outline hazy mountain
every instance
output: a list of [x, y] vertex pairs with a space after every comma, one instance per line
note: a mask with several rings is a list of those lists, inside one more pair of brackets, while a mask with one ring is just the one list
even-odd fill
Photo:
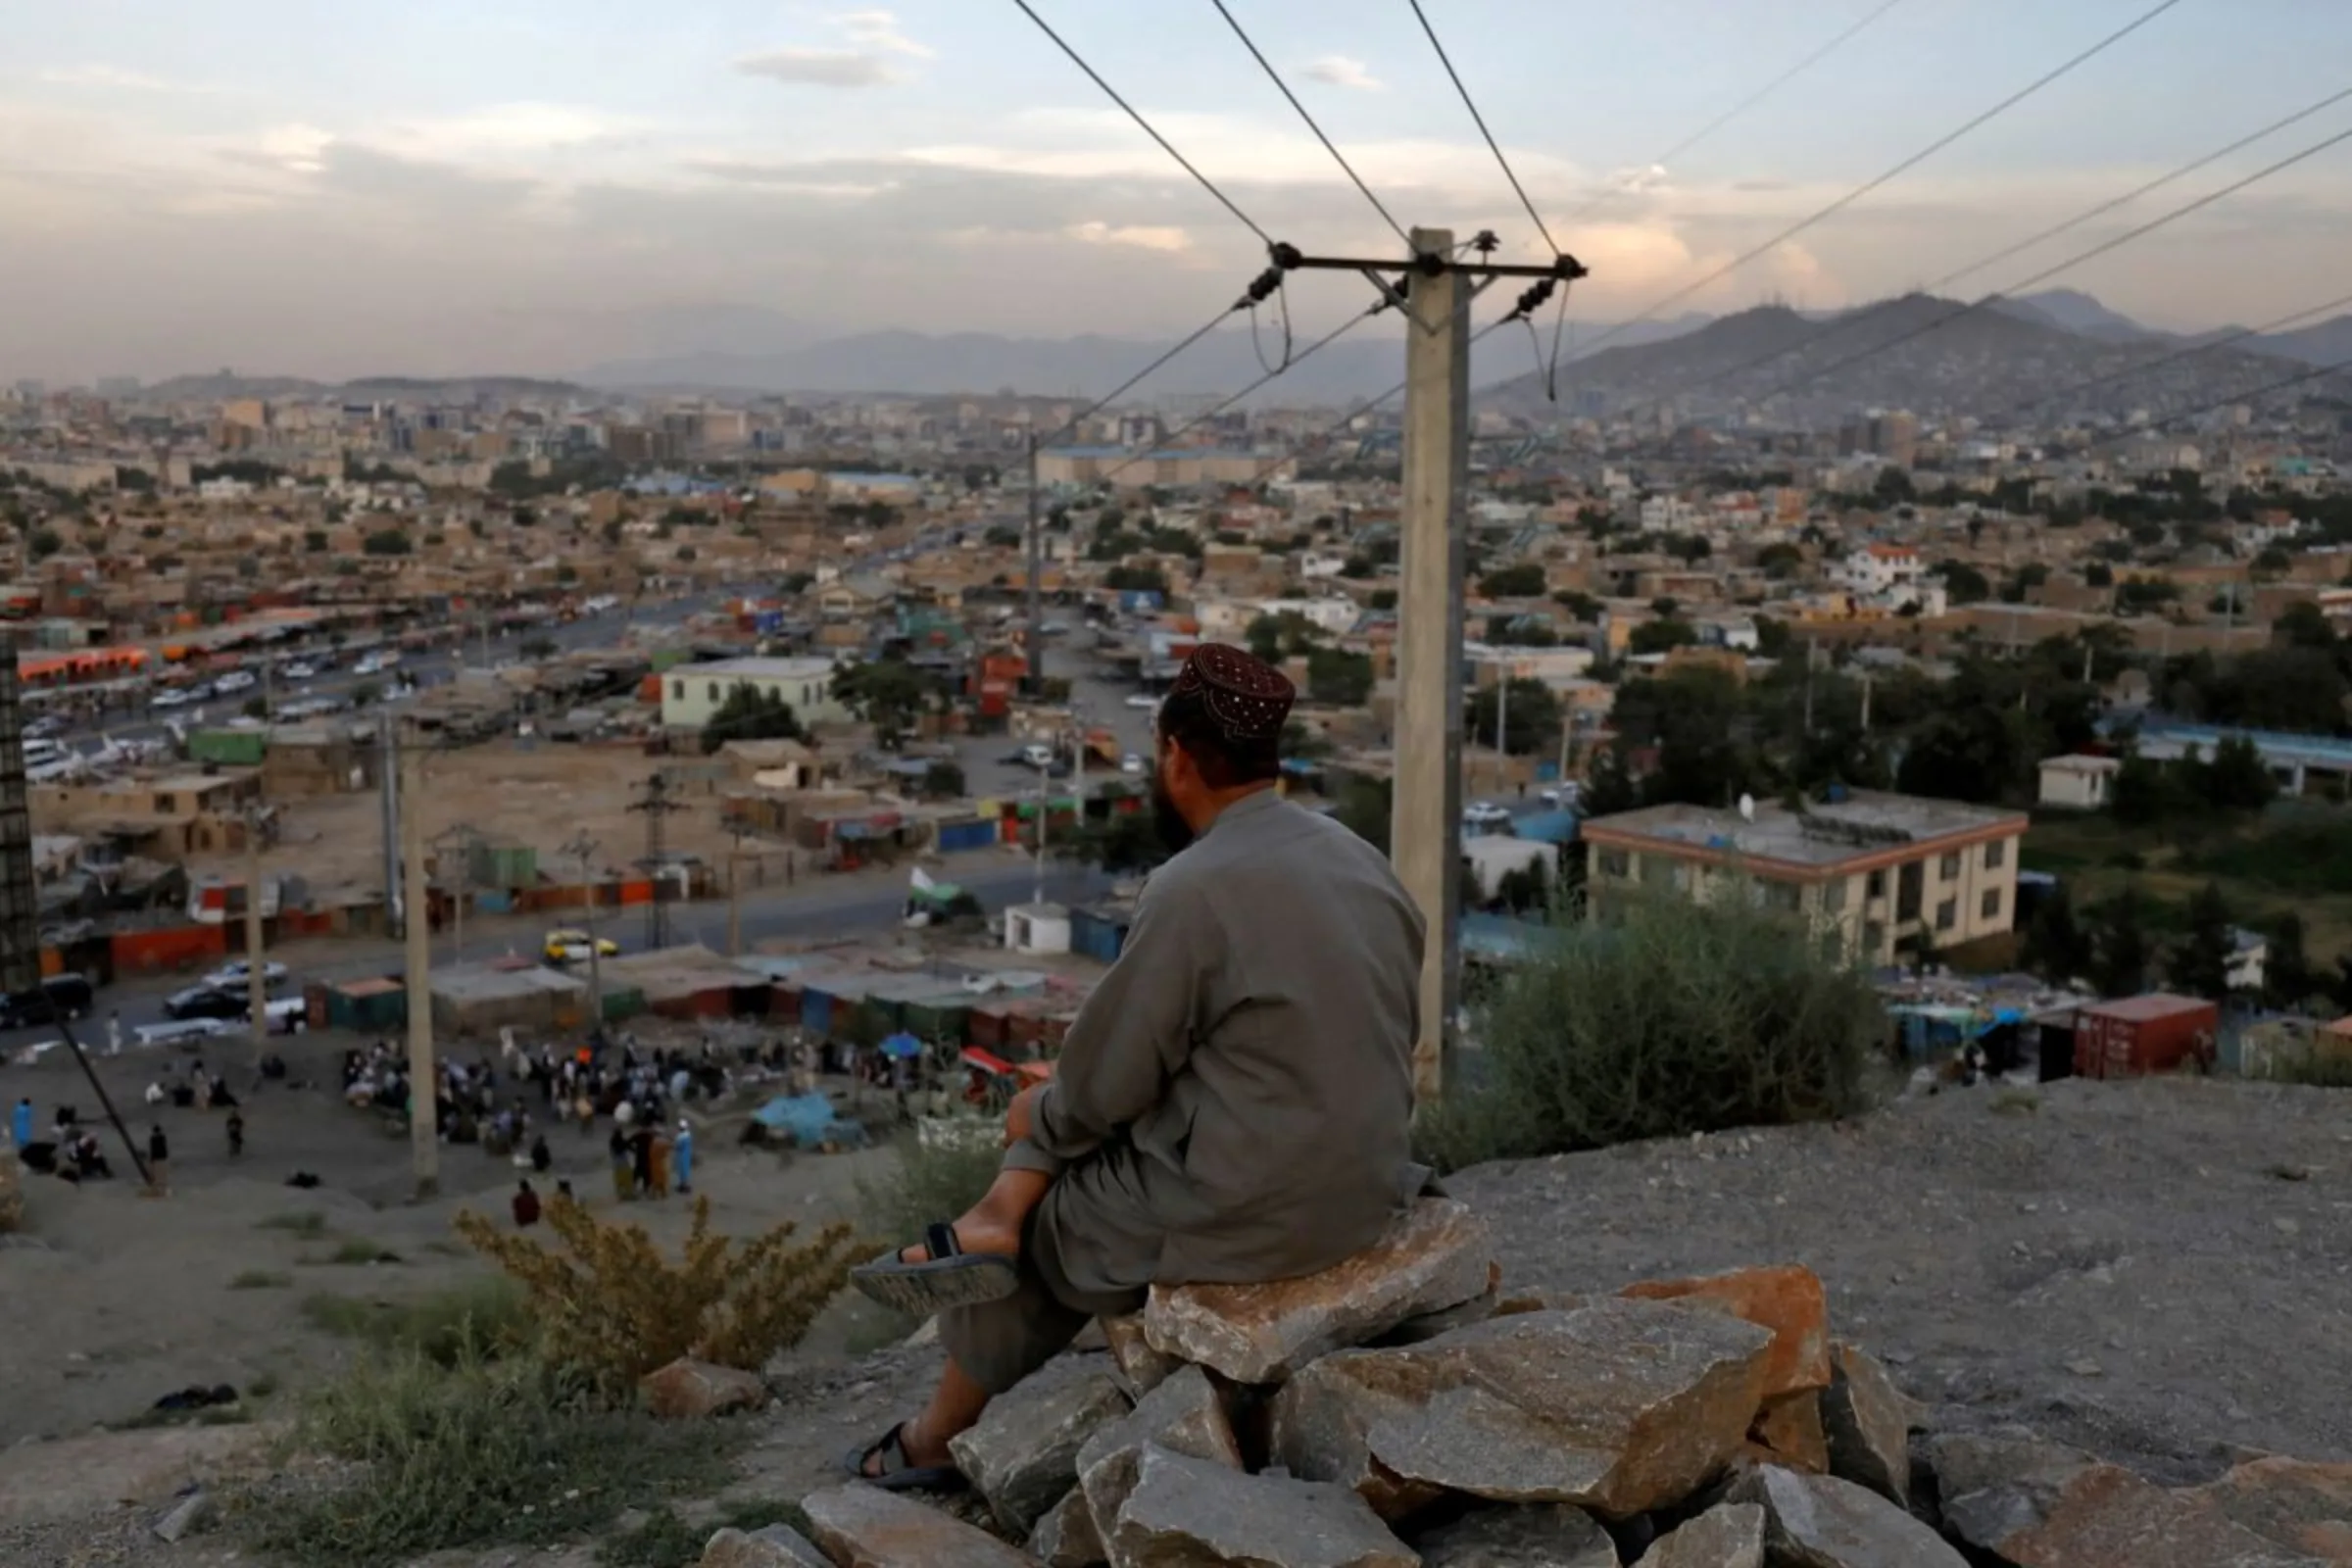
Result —
[[2342, 365], [2352, 361], [2352, 315], [2345, 315], [2300, 329], [2253, 338], [2247, 341], [2247, 347], [2259, 353], [2314, 365]]
[[602, 394], [570, 382], [516, 376], [488, 375], [457, 378], [370, 377], [345, 382], [325, 382], [294, 377], [247, 376], [225, 371], [203, 375], [181, 376], [148, 385], [138, 394], [142, 400], [211, 402], [247, 398], [305, 401], [332, 397], [351, 402], [462, 403], [480, 398], [502, 401], [596, 399]]
[[[1596, 396], [1606, 410], [1623, 413], [1673, 400], [1688, 410], [1743, 405], [1783, 417], [1817, 419], [1873, 408], [1998, 416], [2029, 411], [2047, 416], [2180, 408], [2278, 378], [2277, 363], [2232, 344], [2170, 364], [2181, 341], [2158, 336], [2084, 335], [2018, 313], [1911, 294], [1847, 312], [1818, 323], [1781, 306], [1749, 310], [1664, 344], [1611, 348], [1581, 363], [1560, 380], [1562, 401], [1574, 406]], [[1481, 395], [1487, 406], [1537, 419], [1550, 416], [1538, 377], [1524, 376]], [[2121, 378], [2148, 367], [2159, 367], [2144, 376]]]
[[2057, 289], [1997, 301], [1987, 308], [2019, 318], [2081, 335], [2116, 341], [2132, 341], [2164, 338], [2171, 335], [2146, 326], [2111, 309], [2087, 293], [2071, 289]]
[[[1090, 335], [1057, 339], [884, 331], [826, 340], [786, 352], [707, 352], [606, 363], [586, 370], [584, 380], [606, 387], [852, 394], [990, 395], [1006, 390], [1036, 396], [1099, 397], [1110, 391], [1173, 345], [1171, 341]], [[1297, 364], [1267, 387], [1259, 400], [1298, 404], [1347, 402], [1376, 396], [1403, 378], [1402, 342], [1395, 325], [1386, 319], [1372, 322]], [[1132, 394], [1140, 404], [1157, 397], [1225, 395], [1258, 378], [1282, 355], [1279, 332], [1261, 327], [1254, 343], [1246, 328], [1213, 333], [1183, 353]], [[1712, 318], [1693, 315], [1634, 327], [1617, 342], [1663, 342], [1705, 325]], [[1499, 348], [1474, 365], [1474, 374], [1507, 375], [1505, 355], [1524, 348]], [[1592, 337], [1600, 329], [1588, 325], [1563, 335], [1563, 358], [1571, 358], [1576, 336]], [[1327, 328], [1298, 336], [1294, 348], [1303, 349]], [[1549, 322], [1541, 329], [1548, 345]]]

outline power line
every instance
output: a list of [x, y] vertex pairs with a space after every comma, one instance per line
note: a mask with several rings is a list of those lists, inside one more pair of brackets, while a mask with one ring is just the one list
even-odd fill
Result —
[[[1771, 95], [1852, 39], [1904, 1], [1883, 0], [1882, 4], [1730, 109], [1722, 113], [1664, 153], [1651, 160], [1649, 167], [1668, 167], [1677, 158]], [[1568, 219], [1571, 226], [1621, 191], [1614, 186], [1595, 193]]]
[[2151, 428], [2157, 428], [2260, 398], [2284, 389], [2352, 370], [2352, 360], [2345, 360], [2298, 372], [2176, 413], [2152, 419], [2148, 425], [2118, 432], [2087, 444], [2085, 451], [2130, 439]]
[[[1423, 8], [1422, 0], [1410, 0], [1412, 10], [1461, 99], [1548, 250], [1557, 255], [1561, 251], [1492, 131], [1438, 36]], [[1888, 6], [1901, 0], [1886, 0]]]
[[1233, 216], [1269, 247], [1275, 243], [1270, 234], [1240, 209], [1236, 203], [1183, 155], [1033, 9], [1028, 0], [1011, 1], [1092, 80], [1204, 189]]
[[[1356, 172], [1235, 18], [1223, 0], [1210, 1], [1245, 46], [1321, 143], [1380, 216], [1410, 248], [1410, 235]], [[1025, 0], [1014, 0], [1026, 9]]]
[[2238, 328], [2211, 339], [2192, 344], [2151, 362], [2105, 374], [2034, 398], [2005, 411], [2010, 417], [2061, 398], [2073, 397], [2103, 386], [2137, 377], [2249, 338], [2276, 331], [2308, 318], [2352, 307], [2352, 294], [2345, 294], [2318, 305], [2301, 309], [2260, 325]]
[[1702, 277], [1655, 301], [1641, 314], [1609, 328], [1586, 346], [1587, 357], [1603, 343], [1651, 318], [1661, 311], [1704, 289], [1855, 203], [2059, 79], [2178, 6], [2182, 0], [2160, 0], [2155, 6], [1910, 156]]
[[2111, 252], [2352, 138], [2350, 127], [2245, 176], [2015, 283], [2008, 289], [1954, 308], [1905, 332], [1771, 387], [1763, 396], [1778, 395], [1892, 349], [1993, 305], [2021, 289], [2030, 288], [2091, 260]]
[[1050, 443], [1074, 430], [1215, 330], [1231, 316], [1252, 304], [1252, 300], [1246, 295], [1240, 302], [1221, 311], [1185, 338], [1155, 358], [1118, 386], [1073, 415], [1055, 429], [1038, 438], [1040, 445]]

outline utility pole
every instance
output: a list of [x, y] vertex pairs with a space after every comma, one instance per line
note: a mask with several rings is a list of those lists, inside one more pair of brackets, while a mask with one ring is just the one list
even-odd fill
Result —
[[1510, 668], [1506, 662], [1497, 688], [1497, 720], [1495, 732], [1496, 773], [1496, 789], [1500, 791], [1508, 788], [1507, 714], [1508, 692], [1510, 683]]
[[666, 947], [669, 933], [666, 889], [665, 820], [669, 814], [686, 808], [683, 804], [669, 797], [666, 776], [658, 770], [646, 780], [644, 798], [627, 808], [647, 815], [645, 858], [640, 862], [652, 880], [652, 896], [647, 908], [647, 951], [659, 951]]
[[1425, 265], [1453, 255], [1451, 229], [1415, 228], [1410, 236], [1417, 263], [1406, 301], [1406, 402], [1401, 449], [1402, 488], [1396, 772], [1391, 850], [1398, 876], [1425, 920], [1426, 944], [1419, 989], [1419, 1036], [1412, 1055], [1416, 1093], [1434, 1098], [1444, 1080], [1455, 1040], [1459, 986], [1459, 873], [1463, 543], [1458, 526], [1467, 468], [1468, 310], [1472, 292], [1461, 271]]
[[426, 838], [423, 828], [422, 747], [413, 734], [396, 748], [400, 778], [405, 958], [408, 1024], [410, 1122], [416, 1198], [428, 1200], [438, 1192], [437, 1097], [438, 1073], [435, 1059], [429, 976], [429, 899], [424, 864]]
[[263, 865], [262, 858], [263, 809], [258, 804], [248, 807], [245, 816], [247, 866], [244, 916], [244, 938], [250, 1033], [257, 1071], [268, 1050], [269, 1019], [262, 893]]
[[388, 709], [378, 713], [379, 790], [386, 911], [389, 925], [397, 930], [404, 922], [404, 898], [402, 886], [400, 769], [392, 714]]
[[1045, 678], [1042, 626], [1042, 595], [1043, 530], [1038, 438], [1033, 425], [1027, 436], [1026, 451], [1028, 486], [1026, 539], [1026, 588], [1027, 625], [1025, 635], [1026, 672], [1032, 699], [1036, 697]]
[[727, 950], [730, 957], [740, 956], [743, 950], [741, 917], [740, 875], [743, 833], [739, 827], [733, 833], [728, 861], [728, 904]]
[[582, 831], [562, 847], [562, 853], [574, 858], [578, 863], [584, 893], [583, 907], [588, 939], [590, 973], [590, 997], [592, 1029], [600, 1030], [603, 1022], [603, 995], [601, 985], [601, 959], [599, 935], [596, 920], [596, 884], [590, 878], [590, 861], [599, 846]]

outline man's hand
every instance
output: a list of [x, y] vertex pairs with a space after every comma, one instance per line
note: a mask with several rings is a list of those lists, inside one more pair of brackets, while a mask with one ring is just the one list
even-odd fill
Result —
[[1008, 1148], [1031, 1137], [1035, 1129], [1036, 1104], [1050, 1085], [1041, 1083], [1028, 1087], [1015, 1096], [1007, 1109], [1004, 1144]]

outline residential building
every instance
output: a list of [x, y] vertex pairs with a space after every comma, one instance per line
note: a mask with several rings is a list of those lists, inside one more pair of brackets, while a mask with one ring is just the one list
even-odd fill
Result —
[[851, 715], [831, 691], [835, 661], [824, 658], [742, 658], [700, 664], [674, 666], [662, 675], [662, 717], [664, 728], [700, 730], [706, 726], [737, 686], [748, 685], [786, 702], [803, 723], [845, 722]]
[[2026, 815], [1931, 799], [1859, 792], [1793, 810], [1775, 804], [1756, 804], [1746, 812], [1672, 804], [1592, 819], [1582, 829], [1590, 850], [1590, 908], [1606, 919], [1630, 897], [1660, 893], [1689, 898], [1721, 896], [1741, 888], [1763, 907], [1803, 915], [1842, 933], [1846, 952], [1866, 963], [1886, 963], [1906, 948], [1951, 948], [2010, 931], [2014, 920], [2020, 843], [2029, 823]]
[[2122, 762], [2116, 758], [2082, 755], [2070, 755], [2045, 759], [2039, 765], [2037, 801], [2041, 806], [2083, 810], [2102, 809], [2109, 805], [2116, 775], [2121, 771]]

